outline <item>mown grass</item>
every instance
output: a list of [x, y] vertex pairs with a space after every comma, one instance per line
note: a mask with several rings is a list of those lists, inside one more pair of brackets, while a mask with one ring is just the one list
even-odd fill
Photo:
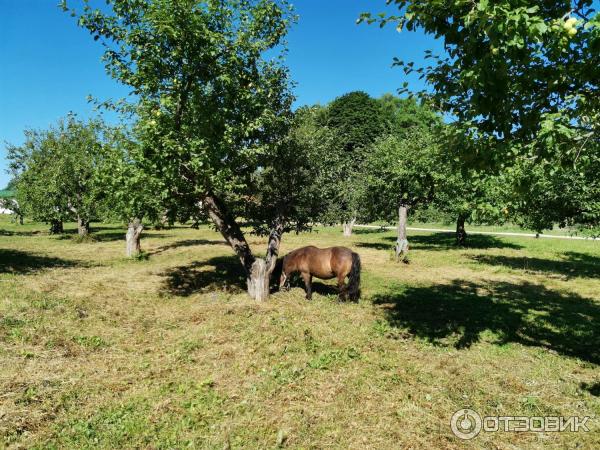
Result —
[[[123, 229], [107, 225], [97, 228], [91, 241], [77, 244], [71, 234], [53, 238], [40, 224], [12, 225], [5, 218], [0, 224], [0, 446], [15, 448], [422, 448], [600, 448], [600, 277], [600, 243], [472, 236], [469, 248], [454, 248], [451, 235], [412, 233], [410, 265], [393, 263], [390, 256], [394, 233], [360, 229], [347, 240], [333, 227], [283, 238], [282, 253], [303, 245], [348, 245], [361, 254], [363, 267], [361, 303], [339, 304], [331, 282], [317, 283], [313, 302], [307, 302], [299, 284], [289, 292], [276, 292], [267, 303], [257, 304], [245, 296], [243, 275], [234, 256], [218, 234], [203, 226], [199, 231], [185, 227], [145, 232], [142, 242], [147, 258], [133, 261], [124, 259]], [[484, 415], [545, 416], [591, 416], [590, 433], [483, 433], [470, 442], [453, 437], [448, 423], [454, 411], [468, 406]], [[258, 253], [264, 252], [264, 238], [250, 237], [251, 244]]]

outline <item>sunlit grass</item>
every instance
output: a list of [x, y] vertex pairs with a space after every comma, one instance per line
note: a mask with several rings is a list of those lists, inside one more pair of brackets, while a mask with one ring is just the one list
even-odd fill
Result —
[[[393, 231], [359, 230], [349, 239], [334, 227], [283, 237], [282, 254], [302, 245], [347, 245], [360, 253], [363, 266], [361, 303], [338, 304], [332, 282], [317, 283], [313, 302], [306, 302], [300, 283], [289, 292], [275, 292], [267, 303], [257, 304], [246, 296], [237, 260], [218, 234], [206, 227], [196, 230], [185, 227], [145, 232], [141, 242], [148, 259], [124, 259], [124, 228], [99, 224], [90, 242], [76, 243], [70, 236], [49, 236], [42, 224], [13, 225], [3, 217], [0, 232], [0, 446], [31, 448], [272, 448], [278, 445], [293, 448], [523, 448], [562, 447], [599, 448], [600, 244], [592, 242], [473, 236], [469, 248], [454, 248], [452, 235], [411, 233], [411, 264], [392, 262]], [[485, 433], [472, 441], [458, 441], [447, 426], [454, 411], [469, 406], [484, 415], [562, 415], [593, 416], [591, 433]], [[251, 235], [250, 242], [257, 255], [265, 251], [265, 239]]]

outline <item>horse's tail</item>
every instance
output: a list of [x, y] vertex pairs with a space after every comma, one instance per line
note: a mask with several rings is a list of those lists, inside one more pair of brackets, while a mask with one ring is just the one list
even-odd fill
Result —
[[348, 275], [348, 286], [347, 291], [349, 299], [354, 301], [358, 301], [360, 294], [360, 281], [361, 263], [360, 256], [356, 253], [352, 251], [352, 264], [351, 269]]

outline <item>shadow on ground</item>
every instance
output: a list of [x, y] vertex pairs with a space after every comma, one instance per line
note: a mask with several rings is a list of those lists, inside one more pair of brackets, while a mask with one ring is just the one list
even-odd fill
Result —
[[[324, 296], [337, 296], [339, 293], [337, 286], [332, 285], [323, 283], [322, 281], [318, 279], [313, 277], [312, 282], [312, 292]], [[304, 282], [302, 278], [299, 273], [292, 273], [290, 281], [290, 288], [294, 288], [296, 287], [306, 291], [306, 287]], [[278, 282], [279, 276], [273, 280], [275, 285], [272, 291], [278, 291], [279, 289]]]
[[205, 261], [197, 261], [185, 266], [182, 266], [171, 269], [164, 274], [166, 278], [164, 285], [164, 291], [174, 295], [183, 296], [188, 296], [200, 292], [217, 291], [233, 293], [243, 292], [246, 288], [246, 276], [238, 258], [235, 256], [218, 256]]
[[583, 389], [587, 391], [592, 395], [599, 397], [600, 395], [600, 382], [596, 382], [594, 383], [583, 383], [579, 386]]
[[[119, 241], [123, 241], [125, 244], [126, 228], [118, 231], [105, 232], [95, 233], [92, 236], [93, 240], [100, 242]], [[154, 232], [150, 234], [143, 232], [141, 236], [142, 242], [142, 246], [145, 238], [155, 238], [159, 239], [169, 237], [169, 235], [160, 233], [156, 233]]]
[[573, 252], [564, 252], [562, 260], [555, 260], [525, 257], [514, 257], [498, 255], [479, 255], [472, 258], [480, 263], [497, 266], [504, 266], [512, 269], [536, 272], [542, 272], [570, 277], [582, 277], [595, 278], [600, 277], [600, 258], [583, 253]]
[[389, 231], [389, 230], [383, 227], [380, 227], [376, 228], [354, 228], [352, 232], [357, 235], [372, 234], [379, 234], [384, 233]]
[[[443, 251], [462, 248], [471, 249], [483, 249], [498, 248], [521, 249], [523, 246], [502, 240], [496, 237], [488, 235], [468, 235], [467, 244], [463, 247], [457, 247], [454, 233], [431, 233], [433, 234], [408, 236], [409, 245], [411, 250], [435, 250]], [[360, 247], [371, 248], [379, 250], [387, 250], [393, 248], [396, 238], [393, 236], [386, 236], [381, 238], [384, 242], [360, 242], [355, 245]]]
[[[228, 245], [225, 241], [219, 240], [195, 239], [191, 239], [189, 240], [185, 240], [177, 241], [167, 245], [158, 248], [152, 252], [148, 253], [151, 255], [159, 254], [169, 250], [184, 247], [189, 247], [203, 245]], [[157, 236], [153, 234], [152, 237]]]
[[43, 232], [38, 230], [32, 231], [12, 231], [10, 230], [0, 229], [0, 236], [25, 236], [29, 237], [30, 236], [42, 235], [45, 233]]
[[18, 250], [6, 249], [0, 249], [0, 273], [6, 273], [25, 274], [38, 271], [43, 269], [72, 267], [80, 264], [78, 262], [26, 252]]
[[[164, 273], [166, 278], [163, 287], [163, 291], [178, 296], [188, 296], [198, 293], [212, 292], [217, 291], [231, 293], [240, 293], [246, 291], [246, 275], [237, 256], [218, 256], [205, 261], [197, 261], [185, 266], [176, 267]], [[317, 280], [313, 280], [313, 292], [325, 296], [338, 294], [337, 287], [325, 284]], [[271, 293], [279, 291], [279, 279], [281, 272], [281, 264], [282, 260], [280, 257], [271, 277]], [[294, 274], [291, 281], [291, 287], [299, 287], [305, 289], [304, 283], [299, 275]], [[222, 243], [219, 241], [214, 241], [215, 245]]]
[[600, 315], [600, 306], [592, 300], [578, 295], [552, 291], [541, 285], [525, 282], [521, 283], [495, 282], [488, 284], [479, 284], [463, 280], [454, 280], [451, 284], [435, 285], [428, 287], [410, 287], [373, 297], [373, 303], [383, 308], [386, 318], [391, 326], [407, 330], [411, 335], [427, 340], [435, 345], [452, 346], [459, 349], [466, 348], [480, 341], [485, 333], [485, 339], [499, 345], [512, 342], [530, 346], [543, 347], [563, 355], [576, 357], [600, 365], [600, 323], [597, 319]]

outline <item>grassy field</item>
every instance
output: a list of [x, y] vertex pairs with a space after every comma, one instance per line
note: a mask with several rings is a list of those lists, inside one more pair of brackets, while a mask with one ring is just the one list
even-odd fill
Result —
[[[149, 258], [133, 261], [124, 260], [123, 228], [98, 225], [92, 242], [77, 243], [71, 233], [61, 237], [47, 236], [44, 224], [11, 225], [4, 217], [0, 223], [0, 447], [23, 448], [351, 448], [600, 448], [600, 242], [471, 236], [470, 248], [456, 249], [448, 234], [411, 234], [411, 263], [406, 265], [389, 260], [394, 233], [360, 229], [347, 240], [337, 228], [284, 237], [282, 252], [310, 243], [318, 246], [347, 245], [360, 253], [363, 265], [362, 298], [359, 304], [339, 304], [332, 283], [316, 283], [314, 300], [308, 303], [299, 284], [289, 292], [276, 292], [267, 303], [257, 304], [247, 298], [237, 260], [218, 234], [205, 227], [198, 230], [182, 227], [145, 233], [142, 244]], [[452, 413], [465, 406], [491, 416], [591, 416], [588, 433], [483, 432], [471, 441], [458, 440], [449, 429]], [[250, 237], [251, 246], [262, 254], [265, 239]]]

